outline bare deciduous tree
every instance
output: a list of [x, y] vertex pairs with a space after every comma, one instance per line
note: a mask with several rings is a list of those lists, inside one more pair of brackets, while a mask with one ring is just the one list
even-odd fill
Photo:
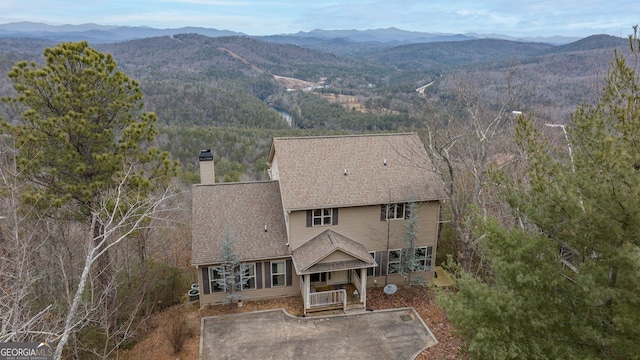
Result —
[[[425, 96], [428, 111], [426, 123], [425, 144], [435, 171], [443, 183], [447, 195], [451, 221], [457, 240], [457, 260], [467, 272], [471, 270], [473, 255], [479, 240], [474, 233], [473, 220], [478, 216], [485, 218], [500, 205], [489, 185], [490, 181], [489, 168], [502, 166], [510, 161], [512, 156], [508, 139], [512, 125], [512, 108], [515, 96], [512, 90], [511, 78], [506, 78], [504, 93], [498, 93], [496, 99], [492, 101], [486, 99], [482, 94], [483, 79], [461, 74], [451, 75], [448, 86], [451, 92], [439, 98]], [[443, 98], [452, 99], [443, 104]]]
[[17, 342], [45, 338], [52, 339], [56, 334], [56, 329], [59, 324], [49, 316], [55, 304], [54, 300], [44, 304], [36, 304], [37, 297], [35, 293], [43, 277], [38, 267], [40, 259], [48, 256], [46, 245], [49, 240], [48, 232], [39, 230], [44, 228], [42, 217], [34, 216], [33, 207], [20, 209], [20, 189], [22, 185], [16, 166], [16, 149], [11, 137], [0, 135], [0, 205], [0, 252], [0, 342], [12, 341]]
[[124, 173], [121, 180], [116, 188], [102, 193], [100, 201], [101, 207], [91, 215], [92, 222], [91, 229], [99, 226], [103, 229], [98, 238], [94, 238], [94, 232], [89, 232], [84, 245], [86, 253], [83, 269], [66, 317], [55, 352], [55, 358], [61, 358], [63, 350], [69, 340], [69, 336], [81, 326], [86, 318], [78, 316], [83, 300], [84, 293], [87, 288], [91, 273], [100, 258], [120, 243], [131, 238], [136, 231], [149, 227], [148, 220], [159, 219], [173, 209], [164, 206], [166, 201], [174, 195], [170, 188], [158, 194], [152, 194], [130, 193], [127, 187], [127, 183], [135, 168], [131, 163]]

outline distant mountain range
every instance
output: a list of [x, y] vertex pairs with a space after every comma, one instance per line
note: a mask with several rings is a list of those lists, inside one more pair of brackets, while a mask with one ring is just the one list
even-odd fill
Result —
[[109, 26], [93, 24], [71, 25], [64, 25], [56, 26], [39, 23], [25, 22], [15, 22], [17, 23], [0, 24], [0, 37], [37, 38], [55, 41], [75, 41], [86, 40], [91, 43], [111, 43], [152, 37], [167, 36], [171, 36], [181, 33], [196, 33], [210, 37], [233, 36], [242, 36], [246, 34], [236, 32], [196, 27], [185, 27], [177, 29], [158, 29], [147, 27]]
[[[145, 38], [164, 36], [170, 36], [183, 33], [195, 33], [211, 37], [234, 36], [250, 36], [245, 33], [199, 27], [186, 27], [171, 29], [161, 29], [146, 27], [112, 26], [93, 24], [71, 25], [61, 25], [57, 26], [30, 22], [15, 22], [0, 25], [0, 37], [25, 38], [39, 38], [57, 42], [62, 41], [75, 41], [86, 40], [91, 43], [112, 43]], [[497, 34], [465, 34], [427, 33], [407, 31], [395, 28], [363, 30], [316, 30], [291, 34], [284, 34], [265, 36], [251, 36], [268, 41], [301, 45], [316, 44], [337, 40], [349, 43], [367, 43], [371, 45], [392, 46], [407, 44], [450, 41], [457, 41], [488, 38], [530, 42], [539, 42], [557, 45], [568, 44], [581, 38], [556, 36], [552, 37], [515, 37]]]

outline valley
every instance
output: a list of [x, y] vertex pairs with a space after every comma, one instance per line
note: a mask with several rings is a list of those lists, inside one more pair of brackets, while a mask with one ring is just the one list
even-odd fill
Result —
[[[473, 86], [487, 108], [495, 108], [508, 100], [511, 110], [523, 111], [554, 123], [564, 123], [578, 104], [595, 102], [614, 47], [624, 51], [624, 40], [607, 36], [595, 36], [564, 45], [555, 45], [485, 39], [434, 42], [380, 47], [349, 56], [341, 55], [339, 45], [332, 54], [330, 44], [325, 41], [323, 51], [298, 45], [270, 42], [244, 37], [211, 37], [195, 34], [177, 34], [172, 36], [154, 37], [107, 44], [96, 44], [96, 49], [112, 54], [123, 71], [139, 81], [143, 89], [145, 109], [157, 113], [162, 134], [158, 145], [179, 160], [187, 178], [195, 173], [193, 155], [201, 147], [213, 147], [221, 164], [221, 176], [230, 171], [244, 179], [264, 178], [262, 160], [267, 154], [260, 153], [253, 137], [247, 138], [242, 134], [250, 130], [268, 138], [272, 134], [390, 131], [423, 127], [427, 102], [437, 106], [438, 116], [455, 116], [456, 88]], [[47, 40], [6, 38], [0, 42], [0, 71], [6, 73], [18, 60], [41, 61], [41, 50], [55, 43]], [[184, 142], [176, 132], [190, 132], [192, 127], [209, 129]], [[234, 133], [235, 146], [206, 134], [219, 133]], [[279, 107], [292, 115], [292, 127], [268, 107]], [[0, 94], [11, 94], [9, 80], [4, 75], [0, 79]], [[17, 117], [11, 108], [1, 104], [0, 116], [10, 119]]]

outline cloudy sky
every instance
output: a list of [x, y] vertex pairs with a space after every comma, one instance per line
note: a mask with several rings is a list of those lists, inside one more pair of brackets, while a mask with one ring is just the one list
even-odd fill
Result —
[[41, 22], [53, 25], [93, 23], [104, 25], [148, 26], [158, 28], [177, 28], [187, 26], [197, 26], [242, 32], [251, 35], [285, 34], [316, 29], [338, 30], [351, 29], [363, 30], [396, 27], [404, 30], [425, 32], [501, 34], [519, 36], [585, 36], [602, 33], [625, 37], [632, 31], [632, 26], [640, 23], [640, 1], [632, 0], [452, 0], [156, 0], [0, 0], [0, 24], [24, 21]]

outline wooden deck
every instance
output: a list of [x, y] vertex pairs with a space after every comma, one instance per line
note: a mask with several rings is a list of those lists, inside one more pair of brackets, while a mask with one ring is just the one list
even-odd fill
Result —
[[445, 287], [452, 286], [456, 283], [455, 282], [447, 272], [440, 266], [436, 266], [435, 268], [435, 272], [434, 276], [432, 280], [435, 286], [440, 287]]

